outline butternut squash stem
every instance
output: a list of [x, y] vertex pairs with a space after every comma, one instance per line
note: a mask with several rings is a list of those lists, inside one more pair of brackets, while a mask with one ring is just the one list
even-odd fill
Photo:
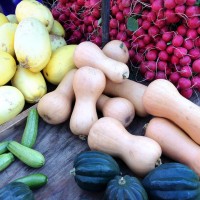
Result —
[[126, 73], [123, 73], [122, 77], [123, 75], [123, 79], [127, 79], [128, 77], [128, 72], [124, 72]]
[[79, 139], [84, 141], [87, 140], [87, 136], [85, 135], [79, 135]]
[[162, 163], [162, 161], [160, 157], [156, 162], [155, 165], [157, 167], [161, 165]]

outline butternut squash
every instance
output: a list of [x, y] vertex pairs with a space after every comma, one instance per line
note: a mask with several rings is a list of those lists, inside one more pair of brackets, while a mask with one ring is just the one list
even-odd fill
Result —
[[133, 104], [128, 100], [124, 98], [119, 97], [115, 97], [111, 98], [103, 94], [102, 94], [97, 101], [97, 105], [96, 103], [97, 109], [101, 111], [104, 117], [112, 117], [118, 120], [122, 123], [124, 127], [127, 127], [133, 120], [135, 116], [135, 110]]
[[84, 41], [86, 42], [81, 42], [76, 48], [74, 54], [74, 62], [77, 68], [79, 68], [85, 66], [91, 66], [95, 68], [97, 68], [104, 72], [104, 73], [108, 78], [114, 82], [118, 83], [123, 82], [123, 80], [129, 77], [129, 69], [127, 65], [121, 62], [112, 59], [106, 56], [100, 48], [95, 44], [89, 41]]
[[123, 63], [127, 63], [129, 59], [129, 53], [128, 48], [127, 48], [125, 43], [123, 41], [117, 40], [112, 40], [108, 42], [103, 48], [104, 49], [102, 49], [105, 55], [113, 59]]
[[142, 98], [147, 86], [141, 84], [129, 79], [124, 80], [122, 83], [115, 83], [112, 81], [108, 79], [106, 81], [106, 86], [103, 93], [107, 95], [111, 95], [116, 97], [116, 96], [125, 98], [129, 100], [134, 106], [136, 114], [141, 117], [144, 117], [148, 115], [143, 105]]
[[145, 108], [148, 113], [155, 116], [160, 117], [166, 118], [172, 121], [185, 131], [196, 143], [200, 144], [200, 139], [199, 135], [200, 125], [199, 121], [200, 117], [200, 107], [195, 104], [181, 95], [178, 91], [177, 89], [170, 81], [162, 79], [158, 79], [150, 83], [148, 87], [143, 96], [143, 103]]
[[104, 73], [100, 70], [89, 66], [85, 66], [83, 67], [78, 69], [75, 74], [74, 76], [73, 83], [73, 88], [75, 95], [75, 103], [70, 120], [70, 129], [73, 134], [78, 135], [88, 135], [90, 129], [94, 122], [98, 120], [98, 118], [96, 108], [96, 104], [97, 100], [102, 93], [105, 87], [106, 81], [106, 79]]
[[55, 90], [44, 95], [39, 101], [37, 107], [38, 113], [42, 119], [46, 122], [50, 124], [59, 124], [67, 120], [69, 117], [71, 113], [72, 109], [72, 104], [74, 100], [74, 96], [75, 97], [72, 84], [74, 75], [77, 69], [72, 69], [66, 74]]
[[200, 153], [200, 149], [199, 145], [194, 142], [184, 131], [172, 122], [168, 120], [163, 118], [156, 117], [152, 119], [151, 119], [147, 125], [146, 127], [145, 136], [146, 136], [156, 141], [160, 144], [163, 154], [174, 160], [189, 166], [191, 168], [200, 176], [200, 159], [199, 157]]
[[110, 117], [102, 117], [98, 121], [94, 123], [89, 132], [88, 139], [88, 143], [89, 147], [93, 150], [97, 150], [118, 157], [124, 161], [127, 165], [135, 174], [139, 176], [143, 176], [155, 168], [156, 162], [160, 159], [161, 153], [161, 148], [159, 144], [155, 141], [147, 137], [143, 136], [138, 136], [130, 134], [123, 126], [122, 123], [115, 119]]

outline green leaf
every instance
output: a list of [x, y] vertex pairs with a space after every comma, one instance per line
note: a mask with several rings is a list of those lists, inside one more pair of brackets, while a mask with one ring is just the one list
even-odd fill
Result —
[[98, 21], [98, 25], [101, 25], [102, 21], [102, 19], [101, 17]]
[[200, 6], [200, 0], [196, 0], [196, 1], [195, 5], [198, 6]]
[[132, 31], [136, 31], [138, 28], [138, 24], [137, 20], [133, 17], [129, 17], [127, 21], [127, 26], [128, 30]]

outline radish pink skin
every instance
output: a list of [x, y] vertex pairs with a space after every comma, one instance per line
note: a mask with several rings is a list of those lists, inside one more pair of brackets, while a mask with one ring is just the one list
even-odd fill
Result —
[[175, 49], [173, 45], [169, 45], [166, 49], [166, 52], [169, 54], [173, 54], [174, 50]]
[[190, 6], [186, 7], [185, 13], [187, 17], [191, 17], [196, 16], [199, 14], [198, 11], [198, 10], [197, 6]]
[[163, 61], [158, 61], [157, 66], [158, 70], [163, 71], [165, 71], [167, 68], [167, 62]]
[[193, 72], [198, 73], [200, 73], [200, 59], [198, 59], [193, 62], [192, 67]]
[[159, 50], [165, 50], [167, 46], [166, 42], [163, 40], [159, 40], [156, 44], [156, 48]]
[[161, 71], [158, 71], [155, 76], [155, 79], [166, 79], [166, 76], [165, 72]]
[[182, 4], [186, 3], [186, 0], [175, 0], [175, 3], [179, 5], [184, 5]]
[[182, 67], [180, 71], [180, 75], [183, 77], [188, 78], [192, 76], [192, 70], [190, 66], [185, 66], [183, 67]]
[[176, 47], [180, 47], [183, 43], [184, 39], [181, 35], [175, 35], [172, 40], [172, 45]]
[[175, 8], [175, 13], [179, 14], [177, 15], [181, 15], [185, 14], [185, 6], [183, 5], [177, 5]]
[[188, 39], [184, 40], [184, 41], [182, 46], [188, 50], [192, 49], [194, 47], [194, 43], [193, 40], [189, 39]]
[[178, 83], [177, 88], [180, 89], [187, 89], [191, 87], [191, 81], [187, 78], [181, 77], [178, 81]]
[[165, 51], [160, 51], [158, 55], [159, 59], [162, 61], [167, 61], [169, 58], [168, 53]]
[[182, 47], [177, 47], [179, 48], [175, 48], [174, 51], [174, 55], [178, 57], [179, 59], [184, 57], [187, 53], [187, 49]]
[[193, 92], [192, 88], [190, 88], [186, 89], [180, 90], [180, 94], [187, 99], [190, 99], [192, 96]]
[[164, 34], [163, 32], [162, 39], [166, 42], [167, 42], [171, 41], [173, 37], [173, 33], [171, 32], [165, 32]]
[[198, 37], [198, 33], [197, 33], [196, 29], [188, 29], [187, 33], [186, 34], [187, 38], [192, 39], [196, 39]]
[[150, 71], [146, 71], [144, 77], [145, 75], [145, 79], [148, 81], [152, 81], [155, 77], [155, 72]]
[[176, 6], [176, 4], [174, 0], [165, 0], [164, 3], [164, 7], [168, 9], [174, 9]]
[[174, 55], [172, 55], [171, 58], [171, 63], [175, 65], [179, 64], [180, 59], [176, 56]]
[[198, 28], [200, 24], [200, 21], [198, 17], [192, 17], [187, 19], [188, 23], [187, 23], [189, 28], [194, 29]]
[[185, 56], [179, 60], [180, 65], [183, 66], [190, 65], [191, 64], [191, 60], [190, 56], [186, 56], [188, 55]]
[[179, 73], [178, 72], [174, 72], [170, 74], [169, 79], [173, 84], [176, 84], [181, 77]]
[[191, 81], [193, 89], [194, 88], [200, 88], [200, 77], [196, 76], [192, 77]]
[[147, 60], [149, 61], [153, 61], [157, 59], [157, 56], [158, 54], [156, 50], [151, 50], [147, 52], [146, 55], [145, 55]]
[[188, 29], [188, 28], [183, 25], [179, 25], [177, 29], [177, 33], [182, 36], [185, 36]]
[[196, 0], [186, 0], [186, 5], [193, 6], [196, 2]]
[[190, 50], [188, 54], [189, 54], [192, 60], [196, 60], [200, 58], [200, 49], [198, 48], [194, 48]]

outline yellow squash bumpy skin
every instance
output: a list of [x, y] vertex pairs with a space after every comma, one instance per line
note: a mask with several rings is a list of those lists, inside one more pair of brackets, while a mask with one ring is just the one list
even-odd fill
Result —
[[17, 28], [15, 33], [14, 48], [16, 56], [20, 66], [28, 69], [33, 72], [38, 72], [40, 71], [46, 66], [50, 59], [52, 51], [51, 48], [51, 44], [49, 34], [45, 26], [37, 19], [30, 17], [26, 18], [20, 22]]

